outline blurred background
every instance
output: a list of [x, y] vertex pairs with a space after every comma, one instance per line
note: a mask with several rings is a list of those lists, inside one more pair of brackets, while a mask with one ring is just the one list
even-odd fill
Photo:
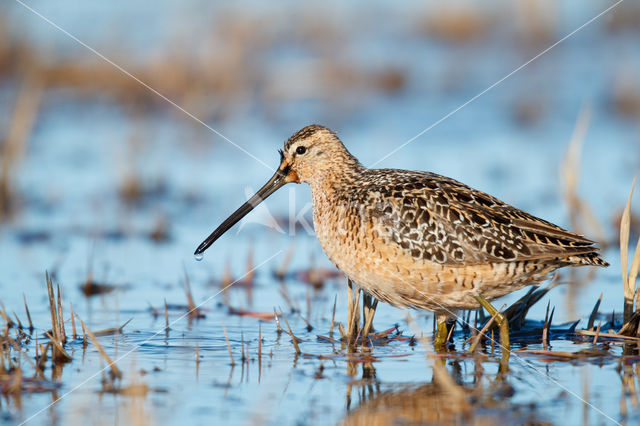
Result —
[[[61, 258], [59, 267], [73, 280], [86, 273], [89, 248], [95, 247], [95, 261], [108, 263], [111, 279], [130, 281], [129, 261], [147, 273], [166, 274], [182, 262], [190, 262], [193, 248], [213, 227], [267, 179], [278, 162], [277, 148], [297, 129], [314, 122], [333, 128], [363, 164], [432, 171], [450, 176], [564, 226], [570, 226], [566, 191], [575, 192], [590, 205], [598, 224], [573, 224], [593, 238], [609, 238], [640, 162], [640, 52], [638, 48], [640, 5], [625, 1], [462, 108], [458, 108], [612, 5], [608, 2], [520, 1], [455, 1], [445, 6], [427, 2], [412, 2], [390, 9], [382, 5], [328, 3], [323, 6], [283, 2], [265, 7], [257, 3], [159, 2], [151, 9], [143, 2], [87, 3], [3, 2], [0, 30], [0, 127], [2, 155], [0, 189], [2, 264], [0, 282], [25, 282], [25, 273], [38, 275]], [[292, 187], [274, 196], [267, 204], [273, 215], [286, 222], [290, 212], [305, 213], [310, 223], [309, 190]], [[243, 227], [243, 239], [269, 230], [258, 225]], [[574, 130], [580, 140], [569, 164], [566, 156]], [[235, 237], [221, 240], [219, 254], [233, 247]], [[569, 182], [560, 169], [568, 163], [576, 181]], [[167, 243], [159, 247], [144, 237], [154, 236]], [[115, 258], [100, 254], [117, 246]], [[581, 110], [584, 124], [576, 132]]]
[[[218, 290], [206, 287], [228, 268], [236, 277], [243, 272], [249, 255], [256, 265], [278, 252], [280, 258], [264, 267], [266, 278], [292, 249], [291, 269], [330, 265], [313, 236], [290, 220], [297, 215], [311, 224], [310, 193], [304, 185], [281, 190], [239, 232], [233, 230], [208, 251], [203, 263], [194, 263], [192, 251], [209, 233], [271, 175], [278, 162], [277, 150], [294, 131], [313, 122], [336, 130], [347, 147], [366, 166], [427, 170], [447, 175], [558, 224], [580, 232], [608, 247], [617, 245], [619, 220], [634, 176], [640, 169], [640, 2], [624, 1], [522, 68], [524, 64], [616, 3], [611, 1], [537, 0], [500, 1], [402, 2], [391, 7], [385, 2], [242, 2], [170, 1], [51, 2], [6, 0], [0, 6], [0, 294], [4, 304], [17, 310], [26, 294], [34, 316], [46, 318], [44, 270], [51, 272], [90, 322], [112, 326], [134, 315], [139, 329], [153, 329], [147, 320], [147, 306], [184, 298], [180, 283], [186, 269], [201, 301]], [[598, 272], [597, 282], [552, 290], [553, 303], [564, 308], [554, 318], [565, 322], [586, 316], [600, 293], [606, 293], [601, 310], [622, 310], [618, 251], [604, 250], [612, 268]], [[82, 286], [92, 279], [118, 287], [118, 297], [85, 302]], [[268, 312], [283, 302], [274, 286], [263, 285], [255, 309]], [[403, 312], [385, 307], [379, 313], [385, 326], [403, 318]], [[340, 278], [321, 302], [330, 305], [336, 292], [342, 297], [344, 284]], [[293, 406], [284, 419], [293, 422], [309, 413]], [[632, 242], [640, 225], [634, 212], [632, 219]], [[342, 414], [341, 402], [331, 405], [336, 419]], [[35, 400], [27, 415], [43, 401]], [[544, 319], [544, 305], [535, 313]], [[331, 310], [317, 313], [323, 320]]]

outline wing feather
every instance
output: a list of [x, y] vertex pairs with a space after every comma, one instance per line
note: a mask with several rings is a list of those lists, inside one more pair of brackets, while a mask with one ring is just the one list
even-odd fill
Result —
[[431, 173], [398, 171], [385, 187], [379, 181], [375, 192], [380, 205], [375, 214], [375, 223], [380, 233], [387, 236], [390, 241], [399, 245], [413, 257], [451, 265], [470, 265], [491, 262], [504, 262], [529, 260], [570, 259], [572, 263], [582, 255], [594, 254], [599, 250], [593, 241], [511, 206], [488, 194], [471, 188], [455, 180]]

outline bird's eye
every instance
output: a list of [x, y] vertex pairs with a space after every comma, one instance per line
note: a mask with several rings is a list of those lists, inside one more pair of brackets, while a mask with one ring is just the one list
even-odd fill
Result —
[[303, 146], [298, 146], [296, 149], [296, 153], [300, 155], [304, 155], [307, 150], [307, 148]]

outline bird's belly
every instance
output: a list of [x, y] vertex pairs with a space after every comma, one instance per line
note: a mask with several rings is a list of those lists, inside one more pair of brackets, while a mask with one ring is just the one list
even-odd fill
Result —
[[529, 284], [535, 284], [548, 275], [555, 267], [540, 267], [536, 264], [524, 262], [509, 262], [459, 266], [445, 265], [421, 259], [416, 259], [397, 245], [388, 243], [385, 239], [359, 229], [343, 229], [343, 233], [338, 226], [324, 226], [316, 223], [316, 234], [323, 249], [331, 261], [353, 282], [368, 293], [380, 300], [395, 306], [426, 309], [438, 312], [449, 312], [460, 309], [473, 309], [479, 306], [474, 296], [480, 294], [487, 299], [491, 300], [509, 293]]

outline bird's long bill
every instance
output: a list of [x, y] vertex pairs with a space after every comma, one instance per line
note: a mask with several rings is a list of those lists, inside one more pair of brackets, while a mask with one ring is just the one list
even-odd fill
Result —
[[201, 243], [195, 251], [194, 255], [200, 255], [208, 248], [221, 236], [229, 229], [255, 208], [259, 204], [277, 190], [288, 182], [287, 178], [288, 166], [283, 169], [282, 164], [271, 179], [246, 202], [232, 214]]

